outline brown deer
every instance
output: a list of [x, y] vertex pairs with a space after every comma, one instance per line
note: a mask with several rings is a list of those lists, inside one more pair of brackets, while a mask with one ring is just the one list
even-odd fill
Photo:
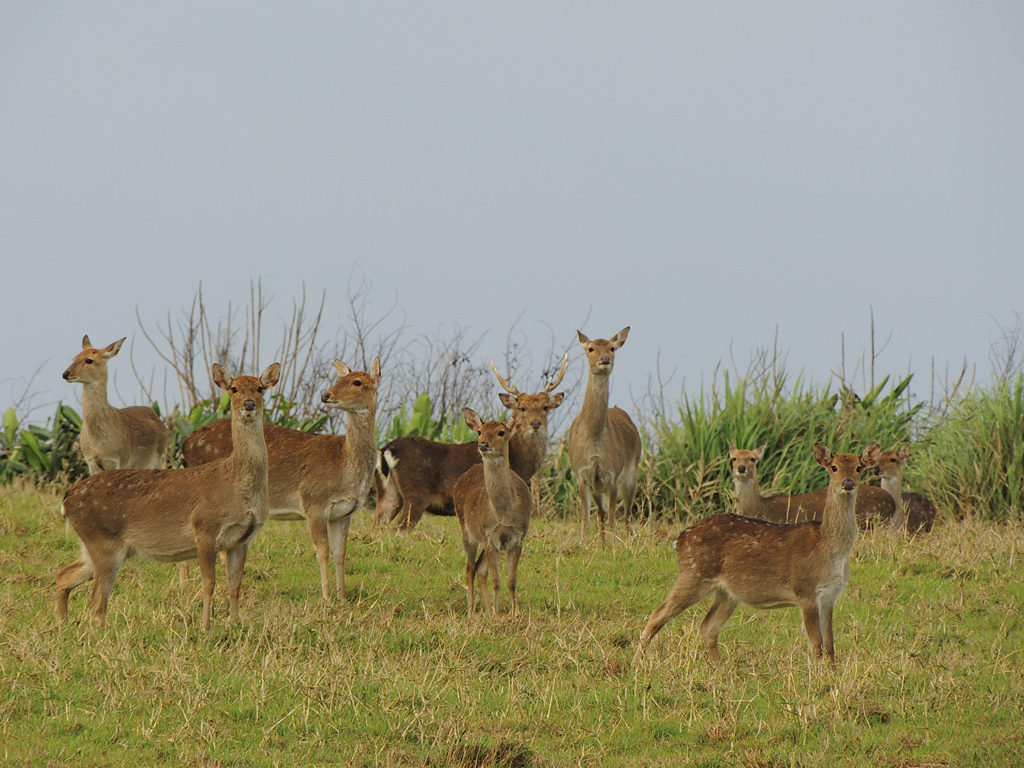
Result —
[[[729, 449], [737, 507], [740, 514], [775, 522], [801, 522], [809, 520], [822, 520], [829, 493], [826, 489], [795, 495], [784, 494], [766, 497], [760, 495], [757, 471], [757, 465], [764, 453], [766, 446], [762, 445], [754, 450], [738, 449], [731, 445]], [[878, 487], [865, 485], [857, 492], [856, 511], [858, 525], [864, 530], [881, 522], [893, 522], [897, 510], [890, 495]]]
[[654, 610], [642, 632], [633, 662], [637, 664], [648, 644], [666, 622], [710, 593], [714, 601], [699, 628], [703, 642], [715, 665], [721, 662], [716, 636], [739, 602], [761, 609], [792, 605], [800, 607], [812, 654], [820, 661], [823, 652], [834, 665], [833, 606], [849, 581], [849, 557], [858, 532], [854, 509], [863, 471], [877, 462], [880, 445], [870, 444], [861, 454], [833, 454], [823, 444], [814, 444], [815, 460], [831, 473], [822, 521], [783, 524], [732, 514], [720, 514], [704, 519], [683, 531], [675, 541], [679, 575], [666, 600]]
[[281, 366], [274, 362], [259, 378], [249, 376], [228, 377], [220, 365], [211, 367], [215, 383], [230, 394], [231, 421], [235, 450], [222, 460], [198, 467], [177, 470], [155, 469], [125, 469], [105, 471], [76, 483], [65, 495], [61, 511], [82, 541], [81, 559], [59, 571], [55, 581], [58, 620], [66, 621], [69, 592], [75, 587], [93, 577], [91, 606], [98, 624], [105, 625], [108, 601], [119, 569], [126, 557], [135, 554], [171, 562], [198, 557], [204, 592], [203, 629], [208, 630], [211, 620], [217, 551], [226, 552], [230, 618], [236, 619], [241, 579], [249, 543], [267, 520], [269, 508], [267, 451], [263, 435], [263, 393], [278, 381]]
[[890, 494], [897, 506], [898, 511], [893, 525], [900, 525], [901, 519], [909, 534], [929, 532], [933, 527], [936, 511], [932, 502], [921, 494], [910, 492], [902, 492], [902, 481], [904, 465], [909, 457], [909, 446], [905, 444], [897, 450], [888, 450], [881, 453], [875, 472], [881, 479], [881, 488]]
[[[469, 468], [456, 482], [453, 491], [454, 504], [461, 528], [463, 544], [467, 559], [466, 572], [468, 613], [472, 615], [475, 608], [474, 582], [478, 579], [485, 610], [497, 614], [500, 583], [499, 552], [506, 551], [508, 564], [508, 588], [511, 598], [513, 612], [517, 610], [517, 569], [531, 513], [531, 495], [525, 480], [511, 470], [509, 463], [509, 443], [519, 428], [519, 416], [514, 412], [508, 423], [497, 421], [483, 422], [475, 412], [466, 407], [465, 412], [466, 423], [478, 434], [477, 449], [482, 461]], [[493, 603], [489, 598], [486, 581], [488, 572], [491, 576]]]
[[101, 349], [92, 347], [88, 334], [82, 339], [82, 350], [63, 373], [63, 379], [69, 382], [83, 384], [80, 444], [90, 475], [109, 469], [158, 469], [166, 467], [165, 457], [169, 431], [151, 407], [143, 406], [116, 408], [110, 405], [107, 395], [108, 361], [119, 353], [126, 336]]
[[[376, 473], [377, 504], [376, 523], [381, 524], [401, 518], [400, 529], [408, 530], [415, 526], [425, 512], [442, 515], [454, 515], [452, 490], [456, 481], [469, 467], [481, 461], [476, 441], [456, 444], [441, 443], [414, 436], [406, 436], [393, 439], [381, 450]], [[493, 372], [507, 393], [500, 393], [499, 398], [504, 406], [519, 416], [520, 427], [514, 435], [509, 447], [509, 460], [512, 470], [528, 483], [541, 466], [548, 450], [548, 414], [562, 403], [565, 393], [552, 393], [564, 376], [569, 362], [566, 354], [558, 374], [537, 394], [521, 393], [511, 380], [501, 377], [492, 361]]]
[[[322, 597], [330, 600], [329, 560], [333, 551], [336, 593], [345, 598], [345, 563], [348, 535], [352, 514], [361, 508], [366, 498], [376, 455], [374, 431], [378, 392], [381, 379], [379, 359], [375, 359], [369, 373], [353, 371], [341, 360], [334, 363], [338, 379], [321, 397], [325, 406], [345, 411], [348, 415], [347, 435], [312, 434], [267, 424], [265, 430], [269, 458], [270, 520], [307, 520], [319, 564]], [[225, 419], [201, 427], [188, 437], [183, 447], [183, 457], [190, 467], [222, 457], [231, 451], [232, 437]]]
[[578, 330], [578, 338], [584, 349], [589, 375], [581, 410], [570, 426], [568, 440], [570, 464], [578, 480], [582, 505], [582, 522], [581, 537], [585, 539], [589, 528], [591, 501], [596, 505], [600, 526], [600, 538], [604, 543], [606, 515], [609, 527], [614, 527], [617, 500], [622, 500], [624, 515], [630, 515], [636, 487], [638, 466], [642, 449], [639, 431], [626, 412], [617, 407], [609, 408], [609, 388], [616, 350], [622, 347], [630, 330], [628, 326], [609, 339], [590, 339]]

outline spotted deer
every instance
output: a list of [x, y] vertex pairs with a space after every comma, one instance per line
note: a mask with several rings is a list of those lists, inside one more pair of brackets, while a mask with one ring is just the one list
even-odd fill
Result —
[[[403, 436], [390, 441], [380, 452], [376, 473], [377, 507], [376, 524], [400, 520], [399, 527], [406, 531], [415, 526], [425, 512], [442, 515], [454, 515], [452, 492], [455, 483], [466, 470], [481, 460], [476, 441], [452, 444], [437, 442], [414, 436]], [[504, 406], [519, 416], [520, 427], [515, 433], [509, 446], [509, 462], [513, 471], [528, 483], [541, 466], [548, 450], [548, 415], [563, 402], [564, 393], [552, 391], [560, 384], [567, 368], [569, 358], [565, 355], [559, 373], [549, 380], [541, 392], [534, 394], [521, 393], [512, 381], [501, 376], [492, 361], [492, 369], [505, 392], [498, 395]]]
[[[531, 495], [526, 482], [509, 468], [509, 443], [519, 428], [519, 416], [514, 412], [509, 422], [493, 421], [483, 422], [475, 412], [466, 407], [465, 412], [466, 423], [478, 434], [477, 447], [482, 462], [471, 466], [456, 482], [453, 491], [455, 509], [459, 520], [466, 559], [467, 604], [470, 616], [475, 610], [474, 582], [478, 580], [485, 611], [497, 613], [500, 584], [499, 553], [507, 553], [508, 573], [507, 580], [513, 611], [517, 610], [517, 572], [524, 539], [528, 528], [531, 510]], [[488, 597], [487, 574], [491, 576], [493, 601]]]
[[63, 373], [63, 379], [69, 382], [83, 384], [80, 446], [91, 476], [108, 469], [157, 469], [165, 467], [165, 457], [169, 431], [151, 407], [144, 406], [117, 408], [110, 405], [107, 394], [108, 376], [108, 361], [117, 355], [125, 341], [124, 337], [103, 348], [94, 348], [87, 334], [82, 338], [82, 349]]
[[[738, 449], [731, 445], [729, 449], [737, 507], [740, 514], [775, 522], [800, 522], [808, 520], [821, 520], [828, 497], [828, 489], [793, 495], [784, 494], [765, 497], [760, 494], [758, 481], [757, 466], [764, 453], [766, 446], [762, 445], [754, 450]], [[863, 530], [882, 522], [892, 523], [897, 510], [891, 496], [879, 487], [865, 485], [858, 490], [856, 505], [856, 513], [858, 524]]]
[[628, 517], [634, 499], [641, 448], [639, 431], [627, 413], [618, 407], [608, 408], [610, 379], [616, 351], [622, 347], [630, 330], [628, 326], [609, 339], [591, 339], [578, 330], [578, 338], [584, 351], [588, 369], [588, 379], [581, 410], [570, 426], [568, 438], [568, 452], [571, 466], [578, 480], [582, 507], [581, 538], [585, 539], [589, 528], [591, 503], [598, 509], [600, 540], [604, 543], [606, 518], [610, 527], [614, 527], [615, 512], [618, 501], [622, 502], [624, 514]]
[[[376, 456], [374, 428], [381, 374], [379, 359], [374, 359], [369, 373], [352, 370], [340, 360], [333, 363], [338, 379], [320, 398], [326, 407], [341, 410], [348, 414], [346, 435], [311, 434], [270, 424], [265, 425], [269, 462], [270, 520], [306, 520], [319, 564], [322, 598], [331, 599], [330, 560], [333, 552], [335, 592], [345, 599], [345, 564], [348, 532], [353, 514], [361, 508], [367, 496]], [[206, 463], [231, 452], [233, 435], [224, 419], [197, 429], [185, 442], [182, 455], [189, 467]]]
[[874, 472], [881, 478], [881, 488], [890, 494], [898, 509], [897, 515], [894, 519], [894, 525], [904, 525], [909, 535], [928, 532], [933, 528], [936, 510], [932, 502], [922, 494], [902, 491], [902, 481], [904, 466], [909, 456], [909, 446], [905, 444], [898, 449], [883, 451]]
[[856, 498], [864, 487], [860, 482], [862, 473], [877, 462], [881, 446], [872, 443], [860, 454], [835, 454], [818, 442], [814, 447], [815, 460], [831, 473], [822, 520], [797, 523], [776, 523], [734, 514], [718, 514], [700, 521], [682, 532], [674, 543], [678, 565], [678, 577], [667, 598], [654, 610], [642, 632], [633, 661], [636, 665], [652, 638], [673, 617], [710, 594], [713, 602], [699, 629], [704, 645], [715, 665], [722, 661], [717, 645], [718, 632], [741, 602], [759, 609], [795, 605], [801, 610], [811, 652], [818, 661], [825, 655], [834, 665], [833, 607], [850, 579], [849, 558], [858, 533], [855, 511]]
[[250, 375], [230, 378], [219, 364], [211, 367], [215, 383], [230, 394], [231, 412], [230, 424], [235, 450], [227, 457], [203, 466], [180, 469], [112, 469], [89, 477], [72, 486], [65, 495], [61, 510], [82, 542], [81, 559], [56, 573], [56, 602], [59, 621], [66, 621], [70, 590], [92, 578], [94, 582], [90, 604], [98, 625], [105, 626], [108, 601], [118, 572], [125, 558], [135, 554], [169, 562], [198, 558], [204, 595], [203, 630], [210, 629], [217, 552], [226, 552], [230, 618], [237, 619], [240, 584], [248, 547], [267, 519], [269, 511], [267, 450], [263, 435], [263, 404], [265, 391], [277, 383], [281, 367], [275, 362], [258, 378]]

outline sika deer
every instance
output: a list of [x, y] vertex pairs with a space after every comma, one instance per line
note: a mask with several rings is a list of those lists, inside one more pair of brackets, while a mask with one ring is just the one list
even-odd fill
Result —
[[[729, 449], [737, 506], [740, 514], [775, 522], [788, 523], [822, 519], [828, 496], [827, 489], [796, 495], [778, 495], [766, 497], [760, 495], [758, 483], [757, 465], [763, 455], [766, 446], [762, 445], [753, 450], [738, 449], [731, 445]], [[857, 522], [861, 529], [868, 529], [880, 521], [893, 523], [896, 507], [888, 493], [875, 486], [863, 485], [857, 492], [856, 509]]]
[[875, 472], [881, 479], [881, 488], [890, 494], [897, 506], [897, 515], [894, 519], [894, 526], [905, 525], [907, 532], [912, 535], [921, 532], [931, 531], [937, 511], [932, 502], [921, 494], [910, 492], [902, 492], [902, 480], [904, 465], [909, 456], [909, 445], [903, 445], [900, 449], [885, 451], [881, 453]]
[[[360, 509], [366, 498], [376, 455], [374, 428], [378, 391], [381, 379], [379, 359], [374, 359], [370, 373], [353, 371], [340, 360], [334, 363], [338, 379], [321, 397], [325, 406], [348, 412], [347, 434], [340, 436], [308, 433], [267, 424], [265, 430], [269, 458], [270, 520], [307, 520], [319, 564], [322, 595], [325, 600], [330, 599], [329, 561], [333, 550], [336, 593], [345, 598], [345, 563], [348, 535], [352, 514]], [[189, 467], [213, 460], [231, 452], [232, 439], [224, 419], [205, 426], [190, 435], [183, 447], [183, 455]]]
[[82, 541], [82, 558], [58, 572], [56, 598], [58, 619], [66, 621], [69, 592], [75, 587], [93, 577], [91, 606], [98, 624], [105, 625], [107, 605], [118, 570], [126, 557], [135, 554], [169, 562], [198, 557], [204, 592], [203, 630], [210, 626], [217, 551], [226, 552], [231, 619], [237, 618], [240, 584], [249, 543], [265, 523], [269, 510], [267, 451], [263, 436], [263, 402], [265, 390], [277, 382], [281, 367], [275, 362], [260, 377], [240, 376], [230, 379], [219, 365], [212, 366], [213, 377], [218, 386], [231, 394], [231, 427], [236, 448], [228, 458], [199, 467], [175, 470], [152, 469], [108, 470], [76, 483], [65, 495], [61, 510]]
[[625, 516], [630, 514], [636, 487], [638, 466], [642, 448], [639, 432], [627, 413], [618, 407], [609, 408], [609, 388], [615, 353], [624, 343], [629, 331], [628, 326], [610, 339], [590, 339], [581, 332], [576, 331], [585, 353], [589, 372], [586, 390], [580, 412], [570, 426], [568, 444], [570, 463], [579, 483], [583, 516], [581, 537], [585, 539], [589, 528], [591, 499], [596, 505], [599, 517], [601, 542], [605, 540], [605, 520], [607, 515], [610, 528], [614, 526], [617, 499], [621, 499]]
[[141, 406], [113, 408], [107, 399], [108, 361], [118, 354], [126, 338], [122, 338], [101, 349], [92, 347], [89, 336], [85, 335], [82, 341], [82, 350], [63, 373], [63, 379], [69, 382], [83, 384], [80, 445], [91, 476], [108, 469], [159, 469], [165, 467], [165, 455], [169, 434], [165, 425], [151, 407]]
[[[453, 444], [436, 442], [413, 436], [392, 439], [381, 451], [376, 474], [377, 502], [377, 525], [401, 517], [400, 529], [408, 530], [415, 526], [425, 511], [442, 515], [454, 515], [452, 490], [459, 477], [474, 464], [481, 462], [476, 442]], [[552, 393], [564, 376], [568, 363], [567, 354], [556, 377], [549, 380], [540, 394], [521, 393], [511, 380], [502, 378], [492, 362], [492, 368], [499, 382], [508, 394], [502, 393], [498, 396], [505, 407], [519, 415], [520, 428], [515, 432], [509, 447], [509, 462], [512, 470], [528, 483], [543, 463], [548, 447], [548, 414], [563, 402], [564, 393]]]
[[[498, 597], [500, 585], [499, 552], [506, 551], [508, 563], [508, 585], [513, 611], [517, 610], [517, 572], [523, 541], [527, 532], [531, 510], [531, 497], [527, 483], [510, 469], [508, 458], [509, 442], [519, 427], [518, 416], [514, 414], [508, 423], [497, 421], [483, 422], [475, 412], [465, 408], [466, 423], [478, 434], [477, 446], [482, 462], [471, 467], [457, 480], [453, 491], [454, 505], [460, 524], [467, 561], [466, 572], [468, 613], [472, 616], [475, 606], [474, 582], [479, 578], [479, 587], [486, 611], [497, 613]], [[491, 573], [493, 604], [488, 596], [486, 578]]]
[[831, 472], [822, 520], [790, 524], [774, 523], [733, 514], [720, 514], [705, 519], [684, 530], [675, 541], [679, 575], [666, 600], [654, 610], [642, 632], [633, 662], [637, 663], [649, 643], [666, 622], [710, 593], [714, 600], [699, 629], [705, 646], [714, 663], [722, 661], [717, 646], [717, 635], [740, 601], [759, 609], [795, 605], [801, 609], [811, 651], [819, 661], [824, 653], [834, 665], [833, 606], [849, 581], [849, 557], [858, 532], [854, 510], [862, 472], [876, 463], [881, 447], [874, 443], [860, 454], [833, 454], [822, 443], [814, 444], [815, 460]]

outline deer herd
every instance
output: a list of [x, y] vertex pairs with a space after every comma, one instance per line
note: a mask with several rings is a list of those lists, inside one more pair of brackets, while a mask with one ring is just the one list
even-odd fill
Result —
[[[318, 562], [322, 598], [331, 599], [330, 560], [334, 563], [333, 592], [344, 600], [346, 547], [352, 515], [363, 507], [373, 482], [376, 492], [376, 523], [411, 530], [426, 513], [457, 516], [466, 560], [467, 608], [474, 615], [478, 590], [486, 613], [498, 613], [501, 552], [507, 555], [506, 579], [512, 611], [518, 610], [517, 571], [534, 504], [529, 484], [542, 466], [549, 446], [548, 417], [565, 399], [557, 389], [568, 367], [568, 356], [540, 393], [524, 394], [492, 364], [508, 419], [485, 421], [467, 406], [464, 421], [478, 436], [474, 442], [453, 444], [402, 436], [377, 449], [374, 431], [381, 377], [379, 359], [364, 373], [335, 360], [336, 381], [322, 395], [323, 406], [347, 413], [346, 435], [312, 434], [263, 422], [263, 397], [279, 380], [280, 366], [274, 362], [259, 375], [229, 375], [219, 364], [212, 367], [213, 382], [230, 396], [230, 417], [195, 430], [182, 445], [183, 469], [165, 468], [169, 430], [149, 407], [114, 408], [107, 400], [107, 362], [118, 354], [125, 339], [95, 349], [87, 336], [62, 378], [83, 385], [80, 444], [90, 475], [66, 492], [60, 511], [81, 542], [80, 558], [56, 573], [57, 616], [66, 621], [70, 590], [92, 578], [91, 610], [98, 625], [104, 625], [116, 574], [127, 556], [136, 555], [167, 561], [197, 559], [202, 580], [204, 630], [210, 627], [218, 552], [226, 565], [230, 619], [237, 618], [241, 579], [249, 545], [268, 520], [306, 520]], [[914, 534], [931, 530], [936, 509], [923, 495], [902, 492], [902, 473], [910, 448], [883, 451], [874, 443], [859, 453], [833, 453], [822, 443], [813, 444], [814, 459], [828, 472], [828, 487], [808, 494], [761, 496], [756, 469], [767, 447], [729, 448], [736, 512], [712, 515], [687, 528], [674, 541], [679, 573], [667, 597], [651, 614], [640, 635], [633, 663], [639, 663], [652, 638], [673, 617], [710, 594], [712, 602], [699, 631], [712, 662], [719, 663], [718, 632], [740, 602], [759, 608], [798, 606], [813, 656], [834, 662], [833, 607], [849, 580], [851, 551], [860, 529], [884, 525]], [[609, 406], [610, 375], [630, 329], [626, 327], [608, 339], [591, 339], [577, 330], [588, 376], [582, 404], [567, 433], [567, 453], [580, 492], [582, 540], [588, 536], [591, 506], [596, 507], [600, 543], [615, 526], [617, 508], [627, 520], [633, 506], [642, 448], [639, 430], [624, 409]], [[861, 482], [871, 468], [881, 479], [881, 488]]]

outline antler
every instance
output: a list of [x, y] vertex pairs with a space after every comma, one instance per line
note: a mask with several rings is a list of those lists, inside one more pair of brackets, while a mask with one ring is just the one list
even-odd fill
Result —
[[556, 378], [548, 383], [544, 390], [545, 393], [550, 393], [561, 381], [567, 369], [568, 363], [568, 353], [566, 352], [563, 358], [561, 369]]
[[521, 394], [510, 379], [504, 379], [499, 373], [493, 361], [491, 361], [491, 366], [494, 373], [502, 387], [509, 393], [515, 396], [519, 396]]

